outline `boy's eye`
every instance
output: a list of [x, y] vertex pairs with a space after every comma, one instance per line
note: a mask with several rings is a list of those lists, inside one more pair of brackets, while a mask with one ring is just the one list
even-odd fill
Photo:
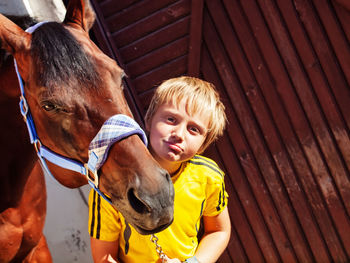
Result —
[[175, 122], [175, 118], [173, 117], [167, 117], [167, 121], [170, 123], [174, 123]]
[[196, 133], [196, 134], [200, 133], [200, 130], [196, 127], [192, 126], [191, 125], [190, 130], [192, 133]]

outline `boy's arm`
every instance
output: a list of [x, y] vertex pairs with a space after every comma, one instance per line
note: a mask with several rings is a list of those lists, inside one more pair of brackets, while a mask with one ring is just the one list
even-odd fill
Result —
[[90, 239], [92, 256], [95, 263], [117, 263], [118, 247], [118, 240], [114, 241], [105, 241], [97, 239], [96, 239], [92, 237]]
[[230, 219], [227, 207], [220, 213], [216, 216], [211, 217], [207, 216], [203, 216], [204, 230], [204, 234], [200, 242], [197, 250], [195, 256], [200, 263], [212, 262], [216, 262], [227, 246], [230, 238], [231, 230], [231, 226]]

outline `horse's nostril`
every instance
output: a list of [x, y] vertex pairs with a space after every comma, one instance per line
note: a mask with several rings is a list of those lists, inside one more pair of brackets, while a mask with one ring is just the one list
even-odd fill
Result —
[[134, 209], [137, 212], [141, 214], [149, 213], [151, 212], [151, 208], [144, 202], [135, 194], [135, 189], [131, 188], [128, 192], [128, 199], [130, 203], [130, 204]]

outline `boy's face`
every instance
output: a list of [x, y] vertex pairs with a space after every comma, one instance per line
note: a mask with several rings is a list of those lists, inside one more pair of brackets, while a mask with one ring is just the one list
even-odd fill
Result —
[[171, 103], [161, 105], [155, 113], [150, 124], [146, 126], [150, 134], [150, 144], [152, 153], [161, 166], [171, 174], [175, 172], [183, 162], [192, 158], [199, 150], [206, 138], [209, 121], [207, 117], [200, 113], [190, 115], [186, 110], [185, 100], [182, 100], [178, 105], [174, 105]]

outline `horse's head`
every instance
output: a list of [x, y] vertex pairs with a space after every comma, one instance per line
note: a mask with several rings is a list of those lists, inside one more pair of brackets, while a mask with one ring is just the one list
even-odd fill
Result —
[[[18, 70], [25, 84], [24, 88], [26, 99], [33, 117], [37, 133], [41, 143], [60, 155], [70, 158], [82, 163], [87, 163], [89, 159], [88, 149], [91, 141], [99, 131], [106, 120], [117, 114], [132, 116], [131, 112], [123, 95], [123, 70], [111, 59], [101, 52], [97, 46], [90, 40], [88, 32], [94, 21], [94, 14], [87, 1], [79, 0], [71, 0], [69, 4], [64, 22], [60, 24], [55, 22], [46, 23], [39, 27], [31, 34], [24, 31], [0, 14], [0, 41], [1, 47], [11, 53], [17, 61]], [[142, 233], [152, 233], [162, 229], [171, 223], [173, 216], [173, 204], [174, 192], [172, 183], [169, 176], [155, 161], [138, 135], [131, 135], [110, 146], [107, 158], [98, 172], [99, 176], [99, 190], [109, 196], [113, 205], [125, 216], [126, 220]], [[64, 185], [70, 187], [76, 187], [87, 183], [86, 178], [80, 174], [65, 170], [55, 165], [48, 163], [51, 173]]]

